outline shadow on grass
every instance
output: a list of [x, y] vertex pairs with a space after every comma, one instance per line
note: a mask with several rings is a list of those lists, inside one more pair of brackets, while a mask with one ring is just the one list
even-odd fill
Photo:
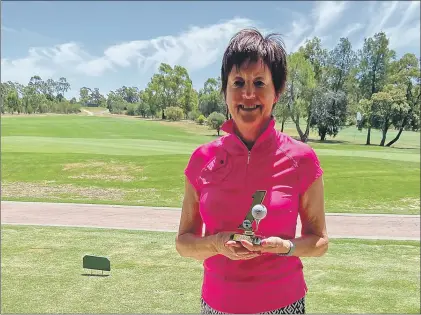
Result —
[[109, 274], [95, 274], [85, 273], [80, 274], [83, 276], [94, 277], [107, 277], [111, 275]]
[[419, 150], [418, 148], [414, 147], [398, 147], [391, 145], [393, 146], [381, 146], [378, 144], [372, 144], [368, 145], [364, 143], [356, 143], [353, 145], [364, 147], [370, 147], [390, 149], [407, 150]]
[[[313, 139], [309, 138], [306, 142], [308, 143], [327, 144], [354, 144], [353, 142], [344, 140], [328, 139], [323, 141], [318, 139]], [[290, 136], [294, 139], [298, 141], [302, 141], [301, 140], [299, 136]]]
[[[370, 148], [368, 147], [375, 148], [379, 148], [381, 151], [381, 148], [388, 148], [402, 150], [418, 150], [418, 148], [414, 147], [402, 147], [392, 146], [381, 146], [378, 144], [373, 143], [369, 145], [368, 145], [364, 143], [357, 143], [352, 141], [344, 140], [338, 140], [330, 139], [322, 141], [317, 139], [309, 139], [308, 138], [307, 143], [322, 144], [327, 144], [325, 145], [334, 144], [341, 144], [350, 145]], [[291, 137], [298, 141], [301, 141], [299, 137], [295, 136]]]

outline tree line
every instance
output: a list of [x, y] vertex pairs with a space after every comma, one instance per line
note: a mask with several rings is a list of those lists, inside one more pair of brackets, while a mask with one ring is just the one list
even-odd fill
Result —
[[[390, 146], [398, 140], [404, 130], [420, 131], [420, 58], [410, 52], [397, 59], [395, 51], [389, 47], [389, 40], [384, 32], [378, 32], [373, 37], [365, 38], [362, 49], [354, 50], [348, 38], [341, 38], [335, 47], [330, 51], [323, 47], [318, 36], [308, 40], [295, 52], [287, 55], [288, 77], [285, 90], [274, 109], [274, 115], [280, 123], [282, 132], [286, 121], [291, 120], [295, 125], [301, 141], [306, 142], [311, 129], [316, 130], [321, 140], [325, 140], [327, 136], [335, 137], [343, 127], [353, 125], [360, 130], [367, 129], [366, 144], [371, 144], [371, 129], [378, 129], [383, 132], [379, 146]], [[50, 79], [45, 81], [35, 74], [26, 86], [10, 81], [1, 84], [1, 113], [78, 113], [82, 106], [97, 106], [106, 108], [113, 114], [123, 114], [174, 120], [189, 119], [201, 124], [206, 123], [219, 132], [219, 126], [229, 117], [221, 92], [221, 81], [219, 77], [207, 79], [202, 89], [196, 91], [186, 68], [178, 65], [173, 67], [162, 62], [158, 70], [152, 77], [144, 89], [124, 86], [110, 92], [105, 96], [96, 88], [82, 87], [79, 92], [79, 98], [66, 99], [65, 94], [71, 87], [64, 76], [57, 81]], [[386, 134], [392, 128], [398, 130], [396, 137], [386, 144]]]

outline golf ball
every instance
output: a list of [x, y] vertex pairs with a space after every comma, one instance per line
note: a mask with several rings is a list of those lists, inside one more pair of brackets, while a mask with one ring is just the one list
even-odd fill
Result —
[[264, 205], [260, 204], [256, 204], [252, 209], [252, 213], [253, 217], [257, 220], [260, 220], [266, 217], [267, 213], [267, 209]]

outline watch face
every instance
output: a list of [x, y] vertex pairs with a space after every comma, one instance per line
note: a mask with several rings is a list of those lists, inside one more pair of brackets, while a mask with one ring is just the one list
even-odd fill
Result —
[[293, 251], [294, 251], [295, 247], [294, 243], [291, 241], [290, 242], [290, 249], [288, 254], [291, 255], [292, 255]]

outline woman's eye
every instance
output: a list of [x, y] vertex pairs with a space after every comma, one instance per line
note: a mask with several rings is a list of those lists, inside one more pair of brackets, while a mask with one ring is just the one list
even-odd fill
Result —
[[244, 82], [240, 81], [238, 81], [238, 80], [234, 82], [234, 86], [238, 87], [242, 87], [244, 84]]
[[255, 85], [259, 87], [263, 87], [264, 86], [264, 82], [260, 81], [256, 81], [255, 84]]

